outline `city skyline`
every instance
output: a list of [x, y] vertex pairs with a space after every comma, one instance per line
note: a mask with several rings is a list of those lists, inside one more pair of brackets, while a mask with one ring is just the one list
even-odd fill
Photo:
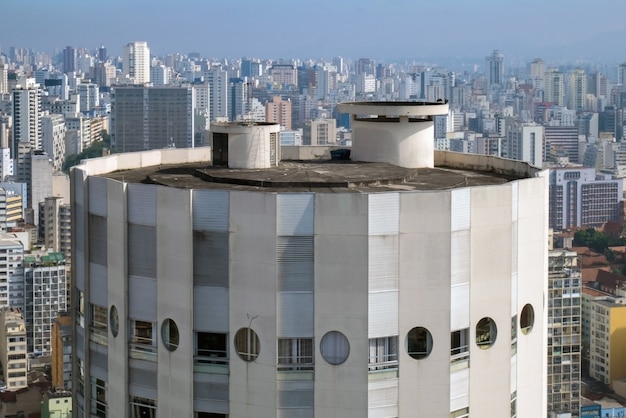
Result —
[[[508, 60], [523, 60], [538, 56], [553, 60], [621, 62], [626, 59], [620, 48], [620, 41], [626, 34], [621, 18], [626, 5], [618, 0], [599, 0], [591, 7], [581, 0], [544, 2], [530, 0], [514, 8], [492, 0], [435, 2], [427, 3], [396, 0], [385, 3], [323, 0], [304, 8], [301, 3], [276, 0], [265, 2], [238, 0], [211, 4], [197, 0], [181, 0], [174, 11], [164, 3], [141, 0], [123, 3], [119, 0], [108, 1], [106, 10], [96, 3], [81, 3], [80, 7], [70, 0], [51, 2], [40, 0], [7, 3], [3, 9], [5, 18], [0, 26], [0, 52], [6, 53], [11, 46], [26, 47], [43, 52], [59, 51], [66, 45], [93, 48], [103, 44], [113, 56], [120, 55], [124, 45], [133, 41], [147, 41], [154, 55], [176, 52], [197, 52], [206, 57], [226, 57], [257, 56], [281, 58], [330, 57], [337, 55], [356, 57], [365, 56], [384, 61], [411, 59], [427, 59], [468, 60], [482, 65], [487, 54], [494, 49], [500, 49]], [[37, 12], [29, 15], [28, 30], [24, 31], [24, 20], [7, 18], [20, 15], [26, 9]]]

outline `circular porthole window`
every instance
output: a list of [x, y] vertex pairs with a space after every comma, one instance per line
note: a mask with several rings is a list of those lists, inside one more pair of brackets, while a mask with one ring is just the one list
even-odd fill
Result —
[[169, 351], [174, 351], [178, 348], [180, 337], [178, 328], [175, 322], [171, 319], [167, 318], [162, 322], [161, 329], [161, 333], [162, 341], [165, 347]]
[[433, 342], [431, 333], [425, 327], [415, 327], [409, 331], [406, 338], [406, 347], [408, 355], [413, 358], [418, 360], [423, 359], [429, 356], [432, 350]]
[[114, 337], [118, 337], [117, 336], [119, 332], [119, 318], [117, 309], [115, 305], [112, 305], [110, 309], [109, 318], [109, 324], [111, 332], [113, 336]]
[[485, 317], [480, 320], [476, 326], [476, 344], [482, 349], [488, 349], [495, 343], [497, 335], [497, 327], [495, 321], [489, 317]]
[[236, 351], [240, 358], [245, 361], [254, 361], [259, 356], [260, 348], [260, 341], [258, 335], [250, 328], [241, 328], [235, 333], [234, 343]]
[[525, 335], [529, 333], [532, 329], [534, 324], [534, 310], [531, 304], [526, 304], [523, 308], [520, 317], [520, 324], [521, 332]]
[[346, 361], [350, 352], [350, 346], [347, 337], [342, 333], [338, 331], [328, 331], [322, 338], [320, 345], [321, 354], [325, 361], [332, 365], [340, 365]]

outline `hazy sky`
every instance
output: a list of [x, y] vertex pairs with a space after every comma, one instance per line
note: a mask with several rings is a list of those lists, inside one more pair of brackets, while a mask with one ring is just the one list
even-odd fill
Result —
[[91, 48], [104, 44], [112, 55], [118, 55], [126, 42], [145, 39], [154, 54], [198, 52], [207, 57], [312, 58], [330, 58], [337, 55], [353, 58], [370, 57], [381, 61], [438, 59], [482, 59], [498, 48], [508, 59], [540, 57], [551, 59], [614, 62], [626, 61], [626, 0], [299, 0], [176, 0], [166, 2], [162, 0], [2, 0], [0, 11], [0, 50], [5, 53], [10, 46], [29, 47], [38, 51], [50, 52], [68, 45]]

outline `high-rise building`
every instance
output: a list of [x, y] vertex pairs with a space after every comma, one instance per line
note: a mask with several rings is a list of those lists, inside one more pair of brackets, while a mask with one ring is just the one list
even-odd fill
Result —
[[35, 253], [24, 256], [25, 305], [23, 310], [27, 333], [27, 349], [29, 354], [42, 355], [51, 355], [52, 349], [52, 325], [56, 318], [58, 313], [67, 311], [66, 280], [66, 268], [65, 259], [62, 253], [49, 252], [39, 254]]
[[336, 145], [337, 137], [336, 120], [324, 118], [305, 122], [303, 133], [303, 145]]
[[575, 417], [579, 416], [581, 388], [581, 349], [582, 345], [581, 336], [581, 273], [577, 263], [578, 257], [577, 253], [561, 249], [556, 249], [549, 252], [548, 273], [548, 403], [547, 413], [564, 414], [570, 413]]
[[45, 247], [54, 252], [60, 252], [64, 254], [67, 265], [71, 260], [71, 212], [69, 203], [64, 203], [62, 198], [58, 196], [51, 196], [45, 198], [44, 202], [40, 202], [39, 215], [39, 236]]
[[232, 78], [229, 80], [228, 95], [228, 119], [231, 121], [236, 121], [241, 119], [248, 111], [247, 101], [248, 93], [247, 95], [248, 84], [244, 79], [238, 78]]
[[607, 296], [598, 298], [588, 299], [591, 313], [589, 326], [592, 331], [590, 338], [589, 376], [613, 388], [614, 381], [626, 379], [626, 365], [620, 353], [626, 343], [626, 336], [620, 331], [626, 327], [626, 308], [623, 297]]
[[0, 268], [4, 273], [0, 278], [0, 306], [23, 309], [25, 298], [25, 289], [23, 277], [23, 260], [24, 248], [21, 242], [15, 236], [7, 235], [0, 238]]
[[22, 78], [12, 93], [13, 97], [13, 110], [12, 155], [16, 159], [19, 143], [29, 143], [33, 149], [41, 149], [42, 132], [41, 121], [42, 112], [41, 109], [41, 90], [39, 85], [35, 83], [34, 79]]
[[161, 65], [154, 65], [150, 67], [150, 80], [154, 86], [162, 86], [170, 84], [170, 69], [164, 65], [160, 64]]
[[[433, 115], [449, 113], [447, 103], [340, 103], [338, 111], [351, 115], [353, 131], [352, 161], [302, 161], [302, 146], [281, 150], [283, 162], [271, 166], [271, 133], [278, 133], [278, 125], [234, 123], [226, 126], [231, 134], [217, 136], [227, 148], [219, 166], [212, 166], [211, 148], [164, 150], [86, 160], [71, 171], [74, 226], [75, 330], [73, 379], [75, 414], [85, 417], [96, 403], [109, 417], [210, 417], [344, 416], [459, 417], [464, 416], [533, 418], [546, 415], [546, 327], [544, 301], [547, 279], [547, 173], [526, 164], [498, 158], [433, 151]], [[268, 162], [264, 169], [235, 168], [235, 163], [253, 163]], [[319, 146], [316, 152], [323, 159], [330, 150]]]
[[22, 196], [13, 191], [0, 188], [0, 231], [6, 232], [8, 228], [16, 226], [18, 221], [24, 219], [23, 209]]
[[134, 84], [145, 84], [150, 82], [150, 51], [146, 42], [130, 42], [123, 48], [122, 67], [122, 73]]
[[506, 125], [507, 157], [513, 159], [527, 162], [538, 167], [542, 166], [544, 159], [543, 145], [544, 141], [544, 127], [533, 123], [524, 123], [515, 121], [511, 118], [508, 118]]
[[93, 83], [79, 83], [76, 87], [76, 93], [78, 94], [80, 102], [80, 111], [84, 114], [91, 114], [95, 108], [100, 106], [99, 92], [99, 88], [97, 84]]
[[132, 86], [116, 86], [112, 92], [111, 115], [111, 146], [118, 152], [128, 152], [171, 147], [182, 148], [193, 147], [194, 108], [193, 90], [190, 86], [182, 87], [154, 87]]
[[290, 64], [274, 64], [269, 70], [269, 74], [273, 83], [277, 85], [285, 86], [292, 85], [298, 85], [298, 70], [294, 65]]
[[0, 60], [0, 95], [3, 94], [8, 94], [9, 92], [8, 81], [8, 66], [1, 58]]
[[9, 391], [15, 391], [27, 387], [27, 351], [25, 322], [19, 309], [9, 307], [5, 307], [0, 308], [0, 358], [3, 365], [3, 379]]
[[559, 152], [565, 152], [571, 163], [582, 163], [582, 159], [579, 153], [579, 136], [578, 129], [575, 125], [569, 126], [557, 126], [547, 125], [544, 127], [545, 133], [545, 145], [546, 161], [548, 155]]
[[544, 82], [544, 101], [547, 102], [556, 104], [559, 106], [565, 106], [564, 81], [564, 76], [562, 72], [555, 68], [551, 68], [545, 73]]
[[494, 50], [492, 54], [486, 58], [487, 71], [486, 72], [488, 89], [491, 89], [495, 87], [499, 87], [504, 85], [504, 57], [498, 50]]
[[530, 81], [535, 89], [540, 90], [544, 90], [545, 65], [545, 61], [540, 58], [535, 58], [530, 64]]
[[72, 46], [66, 46], [63, 51], [63, 72], [66, 73], [76, 71], [77, 49]]
[[265, 104], [266, 121], [279, 124], [284, 130], [292, 130], [291, 116], [292, 112], [291, 100], [284, 100], [279, 96], [273, 96], [272, 99]]
[[618, 67], [618, 75], [617, 84], [620, 84], [626, 86], [626, 61], [625, 63], [621, 63]]
[[41, 118], [42, 122], [42, 148], [52, 160], [53, 167], [55, 171], [61, 171], [65, 160], [65, 139], [67, 131], [67, 127], [63, 116], [59, 114], [50, 114]]
[[587, 76], [584, 69], [577, 69], [570, 73], [569, 86], [569, 104], [568, 106], [570, 110], [581, 111], [585, 109], [585, 105], [587, 93]]
[[550, 207], [549, 226], [555, 230], [561, 230], [579, 227], [598, 227], [609, 221], [618, 221], [620, 217], [620, 206], [623, 199], [623, 179], [613, 179], [608, 175], [597, 175], [594, 168], [572, 167], [557, 167], [550, 170]]
[[222, 119], [228, 117], [228, 79], [226, 71], [219, 67], [214, 67], [205, 73], [205, 77], [210, 87], [210, 114], [211, 120]]

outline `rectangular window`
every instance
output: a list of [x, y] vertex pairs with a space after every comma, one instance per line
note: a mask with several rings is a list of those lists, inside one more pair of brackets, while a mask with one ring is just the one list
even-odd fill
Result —
[[227, 338], [227, 334], [221, 333], [196, 332], [196, 343], [195, 362], [200, 363], [228, 364]]
[[91, 304], [90, 323], [90, 340], [97, 344], [104, 345], [108, 345], [107, 326], [107, 308], [97, 305]]
[[463, 369], [469, 367], [469, 328], [453, 331], [451, 333], [451, 371]]
[[369, 339], [369, 371], [373, 371], [391, 369], [398, 369], [398, 336], [391, 336], [387, 337]]
[[106, 382], [100, 379], [91, 376], [91, 412], [92, 416], [102, 417], [105, 418], [107, 415], [106, 388]]
[[130, 342], [129, 346], [130, 350], [130, 357], [133, 358], [156, 361], [156, 336], [154, 330], [155, 324], [151, 322], [130, 319]]
[[157, 410], [156, 401], [149, 399], [136, 396], [130, 396], [130, 418], [156, 418], [157, 414]]
[[313, 338], [278, 338], [278, 354], [277, 358], [278, 370], [289, 370], [298, 371], [313, 370]]

